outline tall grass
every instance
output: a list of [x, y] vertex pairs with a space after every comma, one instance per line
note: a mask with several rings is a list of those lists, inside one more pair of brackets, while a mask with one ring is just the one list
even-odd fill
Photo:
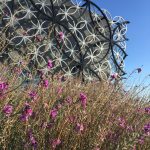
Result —
[[102, 150], [150, 150], [150, 103], [136, 96], [136, 91], [132, 90], [125, 91], [122, 84], [115, 85], [110, 82], [101, 82], [81, 83], [79, 79], [71, 79], [63, 82], [58, 76], [50, 77], [43, 77], [38, 84], [30, 82], [19, 87], [23, 79], [16, 73], [12, 73], [8, 67], [1, 65], [0, 80], [0, 150], [28, 150], [32, 149], [45, 150]]

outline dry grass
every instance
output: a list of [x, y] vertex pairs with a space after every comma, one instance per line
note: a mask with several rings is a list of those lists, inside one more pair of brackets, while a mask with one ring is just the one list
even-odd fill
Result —
[[[15, 89], [21, 82], [17, 75], [10, 74], [9, 69], [3, 68], [8, 71], [1, 71], [0, 79], [0, 83], [8, 81], [8, 88], [3, 93], [1, 90], [0, 109], [0, 150], [19, 150], [24, 149], [28, 150], [32, 149], [45, 150], [55, 149], [66, 150], [134, 150], [150, 150], [150, 131], [146, 132], [144, 129], [144, 125], [150, 123], [150, 112], [145, 112], [145, 107], [150, 107], [149, 102], [140, 101], [136, 101], [131, 97], [132, 93], [123, 91], [122, 87], [118, 88], [112, 84], [105, 82], [81, 83], [79, 79], [72, 79], [65, 82], [60, 82], [56, 76], [53, 80], [49, 77], [49, 86], [45, 87], [42, 80], [38, 85], [30, 84], [23, 88], [20, 87]], [[26, 103], [28, 103], [29, 109], [33, 111], [24, 121], [20, 119], [21, 115], [25, 112], [26, 107]], [[82, 91], [87, 97], [87, 101], [85, 110], [83, 109], [80, 94]], [[8, 110], [4, 110], [5, 105], [11, 105], [13, 108], [9, 115], [7, 113]], [[34, 100], [29, 94], [31, 91], [37, 92]], [[57, 113], [52, 117], [49, 113], [53, 110]], [[14, 88], [11, 92], [8, 91]]]

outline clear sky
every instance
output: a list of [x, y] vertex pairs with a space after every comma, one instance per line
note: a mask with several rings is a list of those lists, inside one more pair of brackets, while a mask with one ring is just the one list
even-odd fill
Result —
[[125, 62], [126, 66], [126, 72], [128, 73], [132, 71], [134, 69], [143, 65], [143, 71], [142, 76], [147, 76], [145, 75], [150, 74], [150, 0], [91, 0], [94, 2], [102, 8], [106, 9], [111, 13], [113, 17], [116, 16], [121, 16], [126, 20], [132, 22], [128, 25], [128, 29], [127, 36], [129, 40], [127, 43], [127, 50], [126, 50], [129, 56], [127, 58]]

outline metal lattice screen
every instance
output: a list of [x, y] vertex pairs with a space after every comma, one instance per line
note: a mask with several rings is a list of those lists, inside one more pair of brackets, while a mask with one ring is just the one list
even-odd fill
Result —
[[[80, 76], [86, 80], [107, 79], [112, 72], [116, 72], [121, 76], [125, 74], [124, 69], [124, 60], [127, 55], [125, 51], [126, 47], [126, 39], [125, 35], [127, 30], [127, 22], [123, 18], [119, 16], [112, 18], [109, 12], [99, 7], [90, 0], [73, 1], [69, 0], [0, 0], [0, 41], [1, 45], [0, 56], [0, 60], [7, 60], [11, 66], [24, 66], [22, 73], [29, 72], [31, 73], [34, 68], [41, 71], [45, 74], [62, 72], [65, 77]], [[47, 66], [48, 59], [52, 61], [53, 66], [50, 70]]]

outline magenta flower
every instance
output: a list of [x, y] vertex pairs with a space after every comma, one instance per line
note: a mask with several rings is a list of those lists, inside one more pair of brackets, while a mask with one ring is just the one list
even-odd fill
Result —
[[84, 127], [82, 123], [77, 123], [75, 128], [76, 132], [80, 133], [84, 131]]
[[57, 92], [59, 96], [63, 91], [63, 88], [62, 87], [58, 87]]
[[28, 78], [32, 80], [33, 78], [32, 74], [28, 72], [27, 75]]
[[100, 150], [100, 148], [96, 147], [92, 150]]
[[28, 132], [28, 135], [31, 146], [35, 149], [37, 149], [37, 142], [34, 136], [33, 135], [31, 128]]
[[64, 76], [63, 75], [60, 79], [61, 82], [65, 82], [66, 81], [66, 77]]
[[118, 73], [115, 73], [111, 75], [111, 81], [118, 78]]
[[49, 70], [50, 69], [53, 67], [52, 60], [48, 60], [47, 66]]
[[120, 133], [119, 132], [115, 132], [109, 131], [107, 135], [106, 134], [106, 138], [114, 143], [116, 143], [118, 140], [120, 136]]
[[138, 150], [136, 148], [136, 144], [135, 146], [134, 144], [133, 149], [130, 150]]
[[44, 38], [40, 35], [36, 35], [35, 38], [35, 39], [37, 42], [41, 42], [43, 39]]
[[9, 105], [5, 105], [3, 109], [3, 112], [6, 116], [10, 116], [12, 114], [13, 110], [13, 106]]
[[31, 136], [30, 138], [31, 146], [35, 149], [37, 149], [37, 142], [34, 137], [35, 136]]
[[49, 122], [48, 124], [47, 122], [47, 127], [46, 128], [50, 129], [51, 128], [55, 125], [54, 122]]
[[128, 126], [126, 128], [128, 132], [129, 130], [129, 132], [133, 131], [133, 127], [132, 126]]
[[145, 109], [145, 113], [150, 114], [150, 107], [146, 107]]
[[150, 123], [148, 123], [144, 125], [144, 131], [146, 135], [150, 135]]
[[25, 104], [25, 107], [22, 113], [20, 118], [22, 122], [23, 121], [28, 121], [28, 119], [31, 115], [32, 117], [33, 111], [29, 104]]
[[32, 116], [33, 111], [32, 110], [31, 108], [30, 108], [26, 110], [26, 115], [31, 116]]
[[0, 85], [0, 93], [2, 93], [8, 89], [8, 83], [6, 82], [1, 82]]
[[77, 118], [76, 116], [70, 116], [69, 115], [68, 120], [70, 123], [75, 123]]
[[43, 79], [43, 86], [46, 88], [48, 88], [49, 85], [49, 81], [45, 79], [44, 81]]
[[44, 80], [42, 79], [44, 79], [44, 75], [43, 71], [39, 70], [38, 72], [39, 72], [40, 79]]
[[15, 74], [16, 73], [18, 75], [20, 75], [22, 71], [22, 69], [20, 68], [15, 67], [13, 70]]
[[50, 115], [53, 120], [55, 120], [58, 114], [58, 110], [55, 108], [50, 111]]
[[43, 129], [46, 129], [47, 127], [47, 122], [42, 122], [40, 127]]
[[87, 103], [87, 97], [84, 93], [80, 93], [80, 98], [79, 98], [82, 106], [84, 110], [85, 110]]
[[59, 40], [58, 38], [59, 42], [60, 42], [64, 40], [64, 36], [65, 37], [63, 32], [59, 32], [58, 34]]
[[141, 114], [142, 113], [144, 113], [144, 110], [140, 108], [139, 109], [138, 107], [137, 112]]
[[119, 123], [118, 123], [120, 127], [125, 128], [126, 126], [126, 122], [124, 118], [120, 118], [118, 119]]
[[27, 103], [25, 104], [24, 113], [25, 115], [30, 116], [32, 115], [33, 111], [29, 104]]
[[63, 105], [60, 103], [59, 102], [56, 106], [57, 111], [58, 110], [61, 109]]
[[68, 96], [65, 102], [69, 105], [71, 105], [73, 101], [72, 102], [72, 98]]
[[52, 140], [52, 148], [55, 149], [56, 149], [57, 146], [61, 144], [61, 140], [59, 138], [57, 139]]
[[35, 91], [31, 91], [29, 92], [29, 96], [32, 100], [36, 100], [37, 96], [37, 93]]
[[139, 137], [138, 142], [139, 144], [143, 145], [145, 140], [145, 138], [146, 137], [143, 136]]
[[29, 116], [27, 116], [23, 114], [20, 116], [20, 120], [24, 122], [28, 121]]

